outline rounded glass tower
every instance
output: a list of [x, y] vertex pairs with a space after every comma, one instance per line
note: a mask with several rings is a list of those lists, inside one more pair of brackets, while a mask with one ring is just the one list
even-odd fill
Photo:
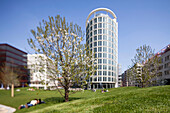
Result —
[[116, 15], [109, 9], [105, 8], [98, 8], [92, 11], [91, 11], [87, 18], [86, 23], [86, 42], [92, 52], [93, 51], [95, 54], [95, 59], [97, 59], [97, 64], [96, 62], [97, 68], [97, 70], [95, 74], [91, 76], [90, 80], [88, 81], [91, 83], [89, 87], [90, 88], [94, 89], [103, 88], [114, 88], [118, 81], [117, 79], [118, 77], [117, 73], [118, 55], [118, 24]]

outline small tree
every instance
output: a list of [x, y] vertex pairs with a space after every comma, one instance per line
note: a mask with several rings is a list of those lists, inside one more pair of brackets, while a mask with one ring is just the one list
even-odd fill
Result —
[[49, 17], [49, 21], [42, 21], [36, 31], [35, 30], [31, 30], [32, 35], [33, 34], [34, 38], [30, 38], [29, 37], [28, 42], [31, 48], [33, 49], [38, 53], [46, 55], [49, 71], [51, 74], [48, 76], [53, 80], [58, 80], [64, 89], [65, 90], [65, 94], [64, 95], [60, 92], [61, 95], [64, 96], [66, 102], [69, 101], [69, 88], [74, 85], [73, 84], [77, 83], [83, 85], [89, 77], [89, 76], [94, 74], [95, 69], [94, 62], [95, 64], [94, 59], [92, 53], [93, 52], [88, 51], [88, 47], [84, 45], [86, 45], [87, 44], [82, 44], [83, 38], [83, 34], [81, 29], [77, 24], [69, 23], [71, 24], [66, 23], [66, 22], [65, 18], [61, 18], [59, 15], [54, 18], [53, 17]]
[[1, 77], [0, 78], [2, 83], [6, 85], [6, 86], [9, 85], [11, 86], [11, 97], [14, 97], [14, 86], [19, 84], [19, 74], [18, 76], [17, 71], [16, 73], [12, 67], [2, 66], [0, 70], [0, 75]]
[[[152, 85], [156, 80], [158, 70], [160, 62], [159, 64], [159, 58], [158, 56], [154, 54], [154, 50], [149, 46], [144, 45], [142, 46], [141, 46], [137, 49], [136, 50], [137, 53], [136, 54], [132, 60], [133, 65], [132, 70], [133, 68], [133, 76], [135, 75], [136, 82], [138, 82], [139, 86], [144, 87]], [[141, 69], [143, 70], [139, 70], [139, 67], [143, 68]]]

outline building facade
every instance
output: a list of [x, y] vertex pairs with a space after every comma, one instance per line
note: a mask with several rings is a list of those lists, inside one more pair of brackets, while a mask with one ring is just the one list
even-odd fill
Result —
[[159, 75], [158, 79], [163, 82], [166, 82], [162, 84], [170, 85], [170, 44], [168, 45], [159, 51], [156, 55], [158, 55], [160, 57], [161, 61], [161, 62], [158, 73], [159, 73]]
[[16, 48], [8, 44], [0, 44], [0, 65], [3, 66], [12, 68], [14, 71], [18, 71], [18, 75], [20, 76], [19, 79], [20, 77], [19, 81], [21, 83], [17, 85], [20, 86], [27, 86], [27, 85], [29, 78], [27, 71], [27, 53]]
[[52, 74], [50, 72], [49, 67], [50, 69], [49, 64], [47, 60], [47, 57], [45, 55], [41, 54], [29, 54], [27, 55], [28, 61], [28, 65], [27, 63], [28, 67], [30, 76], [30, 82], [29, 86], [31, 87], [42, 88], [46, 90], [49, 86], [49, 88], [56, 87], [58, 87], [58, 81], [56, 80], [51, 79], [50, 77]]
[[89, 80], [90, 84], [91, 82], [90, 88], [112, 88], [116, 86], [118, 86], [118, 75], [117, 71], [118, 57], [118, 24], [116, 15], [109, 9], [105, 8], [98, 8], [92, 11], [91, 11], [87, 18], [86, 23], [86, 42], [89, 47], [89, 51], [90, 49], [95, 55], [95, 59], [97, 59], [97, 63], [96, 64], [98, 68], [96, 72]]

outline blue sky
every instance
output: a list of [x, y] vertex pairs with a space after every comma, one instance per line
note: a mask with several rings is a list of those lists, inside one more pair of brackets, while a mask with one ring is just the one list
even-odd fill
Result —
[[170, 0], [83, 0], [23, 0], [0, 0], [0, 43], [7, 43], [12, 45], [24, 51], [31, 51], [27, 42], [27, 38], [32, 37], [30, 30], [32, 29], [36, 29], [36, 27], [42, 19], [48, 20], [47, 19], [48, 16], [54, 16], [58, 15], [65, 16], [67, 21], [76, 23], [81, 26], [83, 31], [85, 32], [85, 25], [86, 19], [88, 15], [93, 9], [101, 7], [105, 7], [111, 9], [116, 15], [118, 20], [119, 26], [119, 35], [118, 39], [119, 47], [119, 62], [122, 66], [122, 71], [126, 70], [131, 63], [131, 59], [134, 57], [136, 48], [142, 45], [146, 44], [151, 46], [156, 52], [169, 44], [170, 44]]

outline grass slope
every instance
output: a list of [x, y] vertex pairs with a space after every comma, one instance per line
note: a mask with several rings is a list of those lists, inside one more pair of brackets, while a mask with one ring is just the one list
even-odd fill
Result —
[[8, 93], [11, 93], [8, 91], [0, 91], [0, 104], [3, 104], [11, 106], [16, 108], [21, 104], [25, 103], [29, 100], [33, 99], [34, 98], [41, 98], [46, 101], [46, 103], [28, 108], [28, 109], [17, 110], [18, 113], [28, 112], [33, 113], [63, 113], [67, 112], [71, 113], [76, 112], [93, 112], [100, 113], [104, 112], [107, 113], [128, 112], [139, 112], [137, 113], [144, 112], [170, 112], [170, 86], [160, 86], [156, 87], [142, 88], [130, 87], [126, 87], [109, 89], [109, 92], [103, 93], [101, 93], [101, 90], [97, 90], [97, 92], [93, 92], [89, 91], [79, 92], [70, 96], [71, 100], [70, 102], [65, 103], [57, 91], [36, 91], [34, 92], [26, 91], [26, 89], [20, 89], [23, 91], [19, 92], [16, 92], [16, 97], [14, 98], [10, 98]]

